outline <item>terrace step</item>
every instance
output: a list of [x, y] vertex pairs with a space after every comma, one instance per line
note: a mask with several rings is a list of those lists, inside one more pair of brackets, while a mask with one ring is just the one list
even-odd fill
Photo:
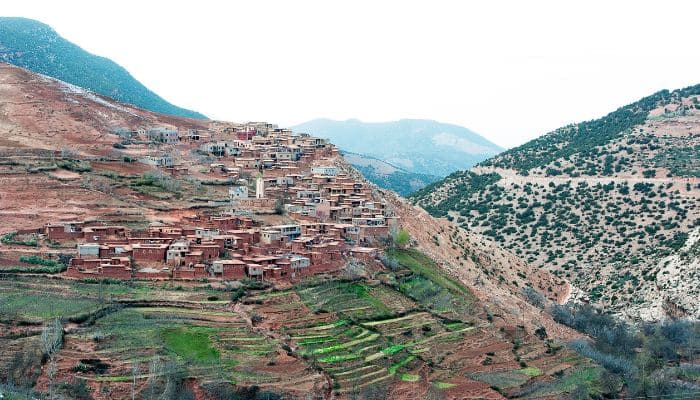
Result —
[[377, 375], [384, 374], [388, 373], [385, 368], [382, 368], [366, 373], [362, 375], [336, 380], [342, 386], [348, 386], [349, 384], [364, 380], [369, 378], [374, 379]]
[[386, 375], [385, 375], [375, 379], [368, 382], [365, 382], [354, 387], [350, 388], [341, 388], [338, 393], [345, 394], [349, 393], [354, 390], [364, 389], [364, 388], [392, 378], [393, 376], [388, 374]]

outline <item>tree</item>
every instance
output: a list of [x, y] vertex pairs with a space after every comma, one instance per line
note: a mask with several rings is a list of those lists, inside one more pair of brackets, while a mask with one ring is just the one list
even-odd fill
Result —
[[285, 207], [285, 199], [282, 195], [276, 200], [274, 208], [276, 214], [279, 215], [285, 215], [286, 210]]
[[63, 343], [63, 328], [60, 320], [57, 318], [44, 327], [41, 336], [41, 349], [43, 353], [48, 359], [47, 375], [49, 380], [48, 386], [49, 388], [49, 398], [53, 400], [53, 380], [57, 370], [55, 354], [60, 350]]
[[410, 234], [405, 229], [401, 228], [394, 232], [392, 236], [395, 245], [398, 247], [404, 248], [409, 244], [410, 240]]
[[131, 400], [135, 400], [136, 394], [136, 389], [137, 379], [139, 372], [139, 368], [137, 363], [133, 361], [132, 366], [132, 377], [131, 396]]

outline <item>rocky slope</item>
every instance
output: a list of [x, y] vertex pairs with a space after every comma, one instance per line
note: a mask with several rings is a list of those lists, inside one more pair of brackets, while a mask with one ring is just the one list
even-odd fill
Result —
[[93, 155], [105, 155], [116, 150], [112, 145], [123, 140], [115, 132], [120, 129], [131, 130], [146, 126], [158, 126], [186, 128], [204, 128], [208, 126], [207, 121], [172, 116], [150, 112], [124, 103], [120, 103], [82, 88], [5, 63], [0, 62], [0, 95], [3, 100], [0, 106], [2, 135], [0, 139], [0, 149], [22, 148], [40, 150], [60, 150], [65, 148], [77, 152]]
[[151, 91], [133, 77], [122, 67], [108, 59], [91, 54], [60, 36], [49, 26], [34, 20], [23, 18], [0, 17], [0, 60], [85, 88], [118, 101], [132, 104], [151, 111], [186, 117], [204, 119], [202, 114], [173, 105]]
[[689, 232], [700, 224], [700, 85], [672, 92], [663, 91], [621, 108], [600, 119], [565, 127], [483, 162], [471, 170], [452, 174], [440, 182], [429, 186], [412, 196], [412, 200], [436, 216], [446, 217], [454, 224], [490, 237], [528, 262], [570, 279], [582, 292], [578, 298], [607, 306], [632, 318], [659, 319], [672, 309], [698, 318], [700, 309], [692, 305], [693, 293], [673, 295], [662, 281], [688, 279], [691, 286], [700, 284], [697, 275], [677, 268], [662, 269], [663, 259], [677, 253], [689, 243]]
[[[0, 219], [0, 233], [6, 233], [23, 224], [31, 217], [37, 225], [57, 220], [88, 219], [107, 213], [132, 214], [127, 219], [137, 220], [145, 215], [167, 214], [171, 208], [179, 206], [176, 199], [158, 199], [145, 197], [128, 184], [146, 172], [157, 173], [155, 167], [137, 163], [124, 163], [152, 151], [147, 144], [133, 144], [127, 149], [120, 146], [126, 139], [115, 132], [122, 130], [133, 130], [144, 127], [169, 127], [183, 129], [208, 127], [209, 122], [154, 113], [106, 98], [78, 87], [7, 64], [0, 63], [0, 148]], [[61, 161], [65, 157], [75, 159], [76, 163]], [[182, 181], [185, 189], [192, 187], [190, 182]], [[183, 204], [193, 204], [186, 197]], [[180, 156], [189, 157], [188, 153]]]

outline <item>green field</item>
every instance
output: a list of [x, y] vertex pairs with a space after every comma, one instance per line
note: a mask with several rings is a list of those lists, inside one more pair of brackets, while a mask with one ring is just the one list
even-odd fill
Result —
[[438, 269], [434, 262], [428, 257], [416, 250], [407, 250], [394, 248], [387, 250], [387, 257], [397, 260], [400, 265], [411, 273], [398, 278], [398, 289], [404, 294], [413, 299], [420, 304], [429, 308], [447, 317], [456, 318], [468, 318], [473, 312], [473, 304], [477, 301], [472, 293], [459, 282]]
[[52, 293], [34, 294], [26, 293], [20, 290], [15, 290], [8, 288], [2, 288], [2, 292], [0, 292], [0, 318], [7, 319], [42, 320], [46, 320], [57, 317], [67, 317], [74, 316], [97, 310], [100, 307], [98, 302], [94, 299], [86, 298], [65, 297], [58, 293]]
[[188, 327], [184, 328], [166, 328], [161, 332], [165, 345], [165, 349], [188, 361], [199, 363], [214, 363], [219, 361], [220, 357], [220, 352], [212, 346], [210, 335], [217, 332], [211, 328], [195, 327]]

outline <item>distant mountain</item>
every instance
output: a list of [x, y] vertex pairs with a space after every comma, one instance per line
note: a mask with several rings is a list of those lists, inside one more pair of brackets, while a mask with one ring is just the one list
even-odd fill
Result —
[[675, 91], [663, 90], [618, 109], [601, 118], [563, 127], [480, 163], [469, 171], [457, 172], [414, 193], [411, 200], [435, 216], [443, 216], [469, 231], [489, 236], [528, 262], [570, 279], [582, 292], [573, 296], [634, 318], [654, 320], [677, 315], [699, 318], [700, 275], [697, 262], [700, 232], [700, 84]]
[[207, 119], [203, 114], [173, 105], [151, 91], [129, 74], [129, 72], [109, 59], [91, 54], [60, 36], [48, 25], [30, 19], [10, 17], [0, 17], [0, 60], [12, 64], [58, 79], [125, 103], [129, 103], [154, 112], [198, 119]]
[[342, 150], [376, 158], [409, 172], [443, 177], [455, 171], [468, 168], [504, 150], [470, 130], [460, 126], [428, 120], [406, 119], [391, 122], [369, 123], [353, 119], [342, 121], [326, 119], [316, 119], [293, 127], [294, 131], [305, 132], [329, 139]]
[[407, 196], [412, 193], [442, 178], [434, 175], [420, 174], [407, 171], [376, 158], [355, 153], [343, 152], [342, 155], [353, 167], [361, 172], [365, 178], [383, 188], [392, 190], [403, 196]]

